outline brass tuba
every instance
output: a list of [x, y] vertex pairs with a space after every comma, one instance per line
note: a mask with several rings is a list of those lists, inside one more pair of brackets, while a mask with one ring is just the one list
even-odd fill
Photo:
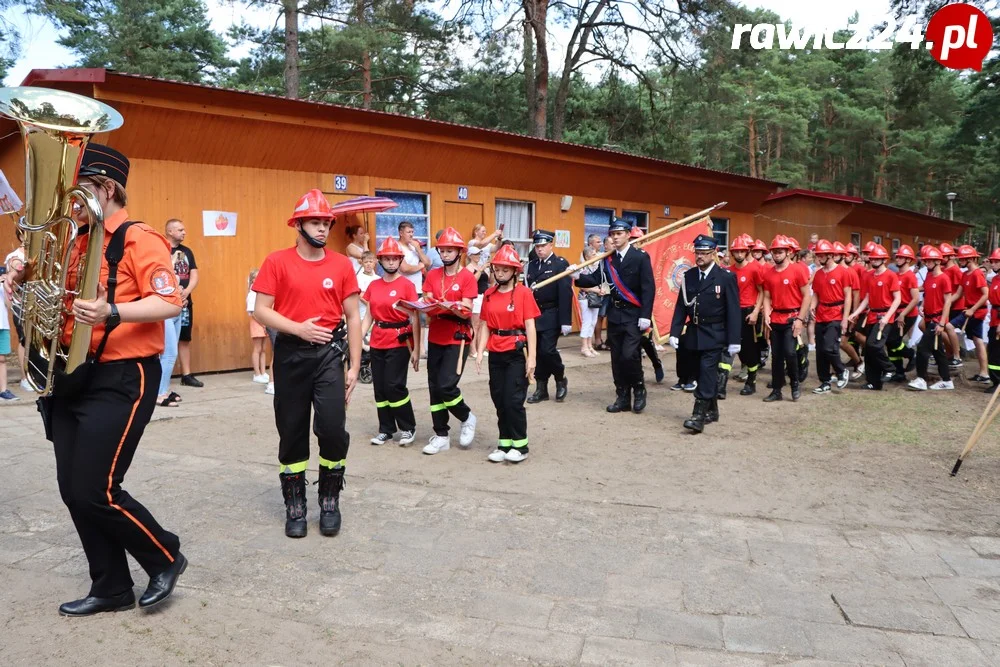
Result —
[[[25, 177], [25, 214], [19, 225], [25, 233], [25, 273], [15, 292], [15, 307], [21, 310], [25, 338], [27, 379], [34, 391], [43, 396], [52, 395], [55, 372], [71, 373], [87, 360], [93, 326], [74, 323], [68, 345], [63, 345], [63, 330], [74, 298], [96, 299], [100, 275], [104, 238], [103, 214], [96, 197], [76, 184], [84, 149], [93, 134], [112, 131], [124, 124], [121, 115], [111, 107], [90, 98], [58, 90], [30, 87], [0, 88], [0, 113], [17, 121], [26, 152]], [[87, 246], [77, 266], [73, 290], [68, 289], [71, 254], [79, 234], [88, 234]], [[88, 221], [89, 232], [74, 219], [74, 212], [82, 210]]]

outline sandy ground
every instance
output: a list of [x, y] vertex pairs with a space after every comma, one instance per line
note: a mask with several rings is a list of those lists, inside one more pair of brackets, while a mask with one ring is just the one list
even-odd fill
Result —
[[[485, 375], [467, 371], [462, 391], [480, 420], [476, 444], [428, 458], [419, 452], [430, 433], [423, 373], [409, 382], [418, 416], [418, 442], [408, 448], [368, 445], [376, 424], [369, 386], [361, 385], [348, 413], [351, 445], [342, 535], [328, 540], [317, 535], [314, 487], [309, 492], [311, 531], [306, 540], [286, 540], [276, 466], [276, 440], [269, 398], [245, 373], [203, 377], [205, 390], [175, 387], [185, 400], [178, 409], [157, 408], [125, 485], [180, 537], [192, 564], [170, 606], [157, 614], [124, 613], [88, 619], [61, 619], [55, 606], [87, 591], [85, 560], [55, 487], [52, 457], [29, 401], [0, 411], [0, 600], [0, 664], [429, 664], [462, 663], [776, 664], [810, 660], [867, 664], [989, 664], [1000, 656], [1000, 450], [995, 426], [954, 479], [947, 475], [989, 396], [963, 382], [955, 392], [860, 391], [814, 396], [812, 376], [801, 401], [763, 404], [765, 373], [755, 397], [738, 397], [739, 384], [721, 404], [722, 420], [693, 437], [680, 426], [692, 407], [691, 395], [671, 391], [673, 356], [666, 355], [667, 382], [651, 385], [645, 414], [606, 415], [612, 396], [608, 355], [589, 361], [567, 346], [569, 400], [529, 406], [530, 459], [521, 465], [488, 463], [497, 433]], [[898, 621], [899, 598], [928, 606], [920, 622]], [[873, 600], [853, 601], [866, 590], [882, 591]], [[146, 577], [136, 572], [137, 593]]]

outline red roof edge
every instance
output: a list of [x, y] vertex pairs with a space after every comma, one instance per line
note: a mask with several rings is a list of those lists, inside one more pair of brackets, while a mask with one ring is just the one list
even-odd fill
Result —
[[33, 69], [26, 76], [20, 86], [30, 86], [40, 82], [100, 83], [105, 83], [107, 70], [103, 68], [69, 68], [65, 69]]
[[855, 204], [860, 204], [866, 201], [861, 198], [852, 197], [838, 194], [804, 189], [792, 189], [770, 195], [765, 201], [772, 201], [794, 196], [799, 196], [837, 201]]

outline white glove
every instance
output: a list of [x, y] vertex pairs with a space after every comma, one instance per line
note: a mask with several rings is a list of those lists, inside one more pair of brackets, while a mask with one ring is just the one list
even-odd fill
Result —
[[679, 339], [676, 337], [672, 336], [668, 338], [668, 343], [674, 350], [678, 349], [679, 345]]
[[741, 344], [737, 344], [733, 345], [729, 345], [727, 351], [729, 356], [734, 356], [740, 352], [741, 348]]
[[651, 320], [646, 318], [638, 318], [638, 326], [641, 331], [645, 331], [650, 328], [651, 324]]
[[561, 328], [561, 335], [566, 336], [570, 334], [572, 330], [572, 326], [570, 325], [562, 325]]

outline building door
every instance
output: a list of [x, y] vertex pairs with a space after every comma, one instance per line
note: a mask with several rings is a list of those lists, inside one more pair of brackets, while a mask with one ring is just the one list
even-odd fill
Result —
[[483, 223], [483, 203], [473, 203], [445, 201], [445, 226], [453, 227], [459, 232], [467, 244], [472, 237], [473, 228], [478, 224]]

